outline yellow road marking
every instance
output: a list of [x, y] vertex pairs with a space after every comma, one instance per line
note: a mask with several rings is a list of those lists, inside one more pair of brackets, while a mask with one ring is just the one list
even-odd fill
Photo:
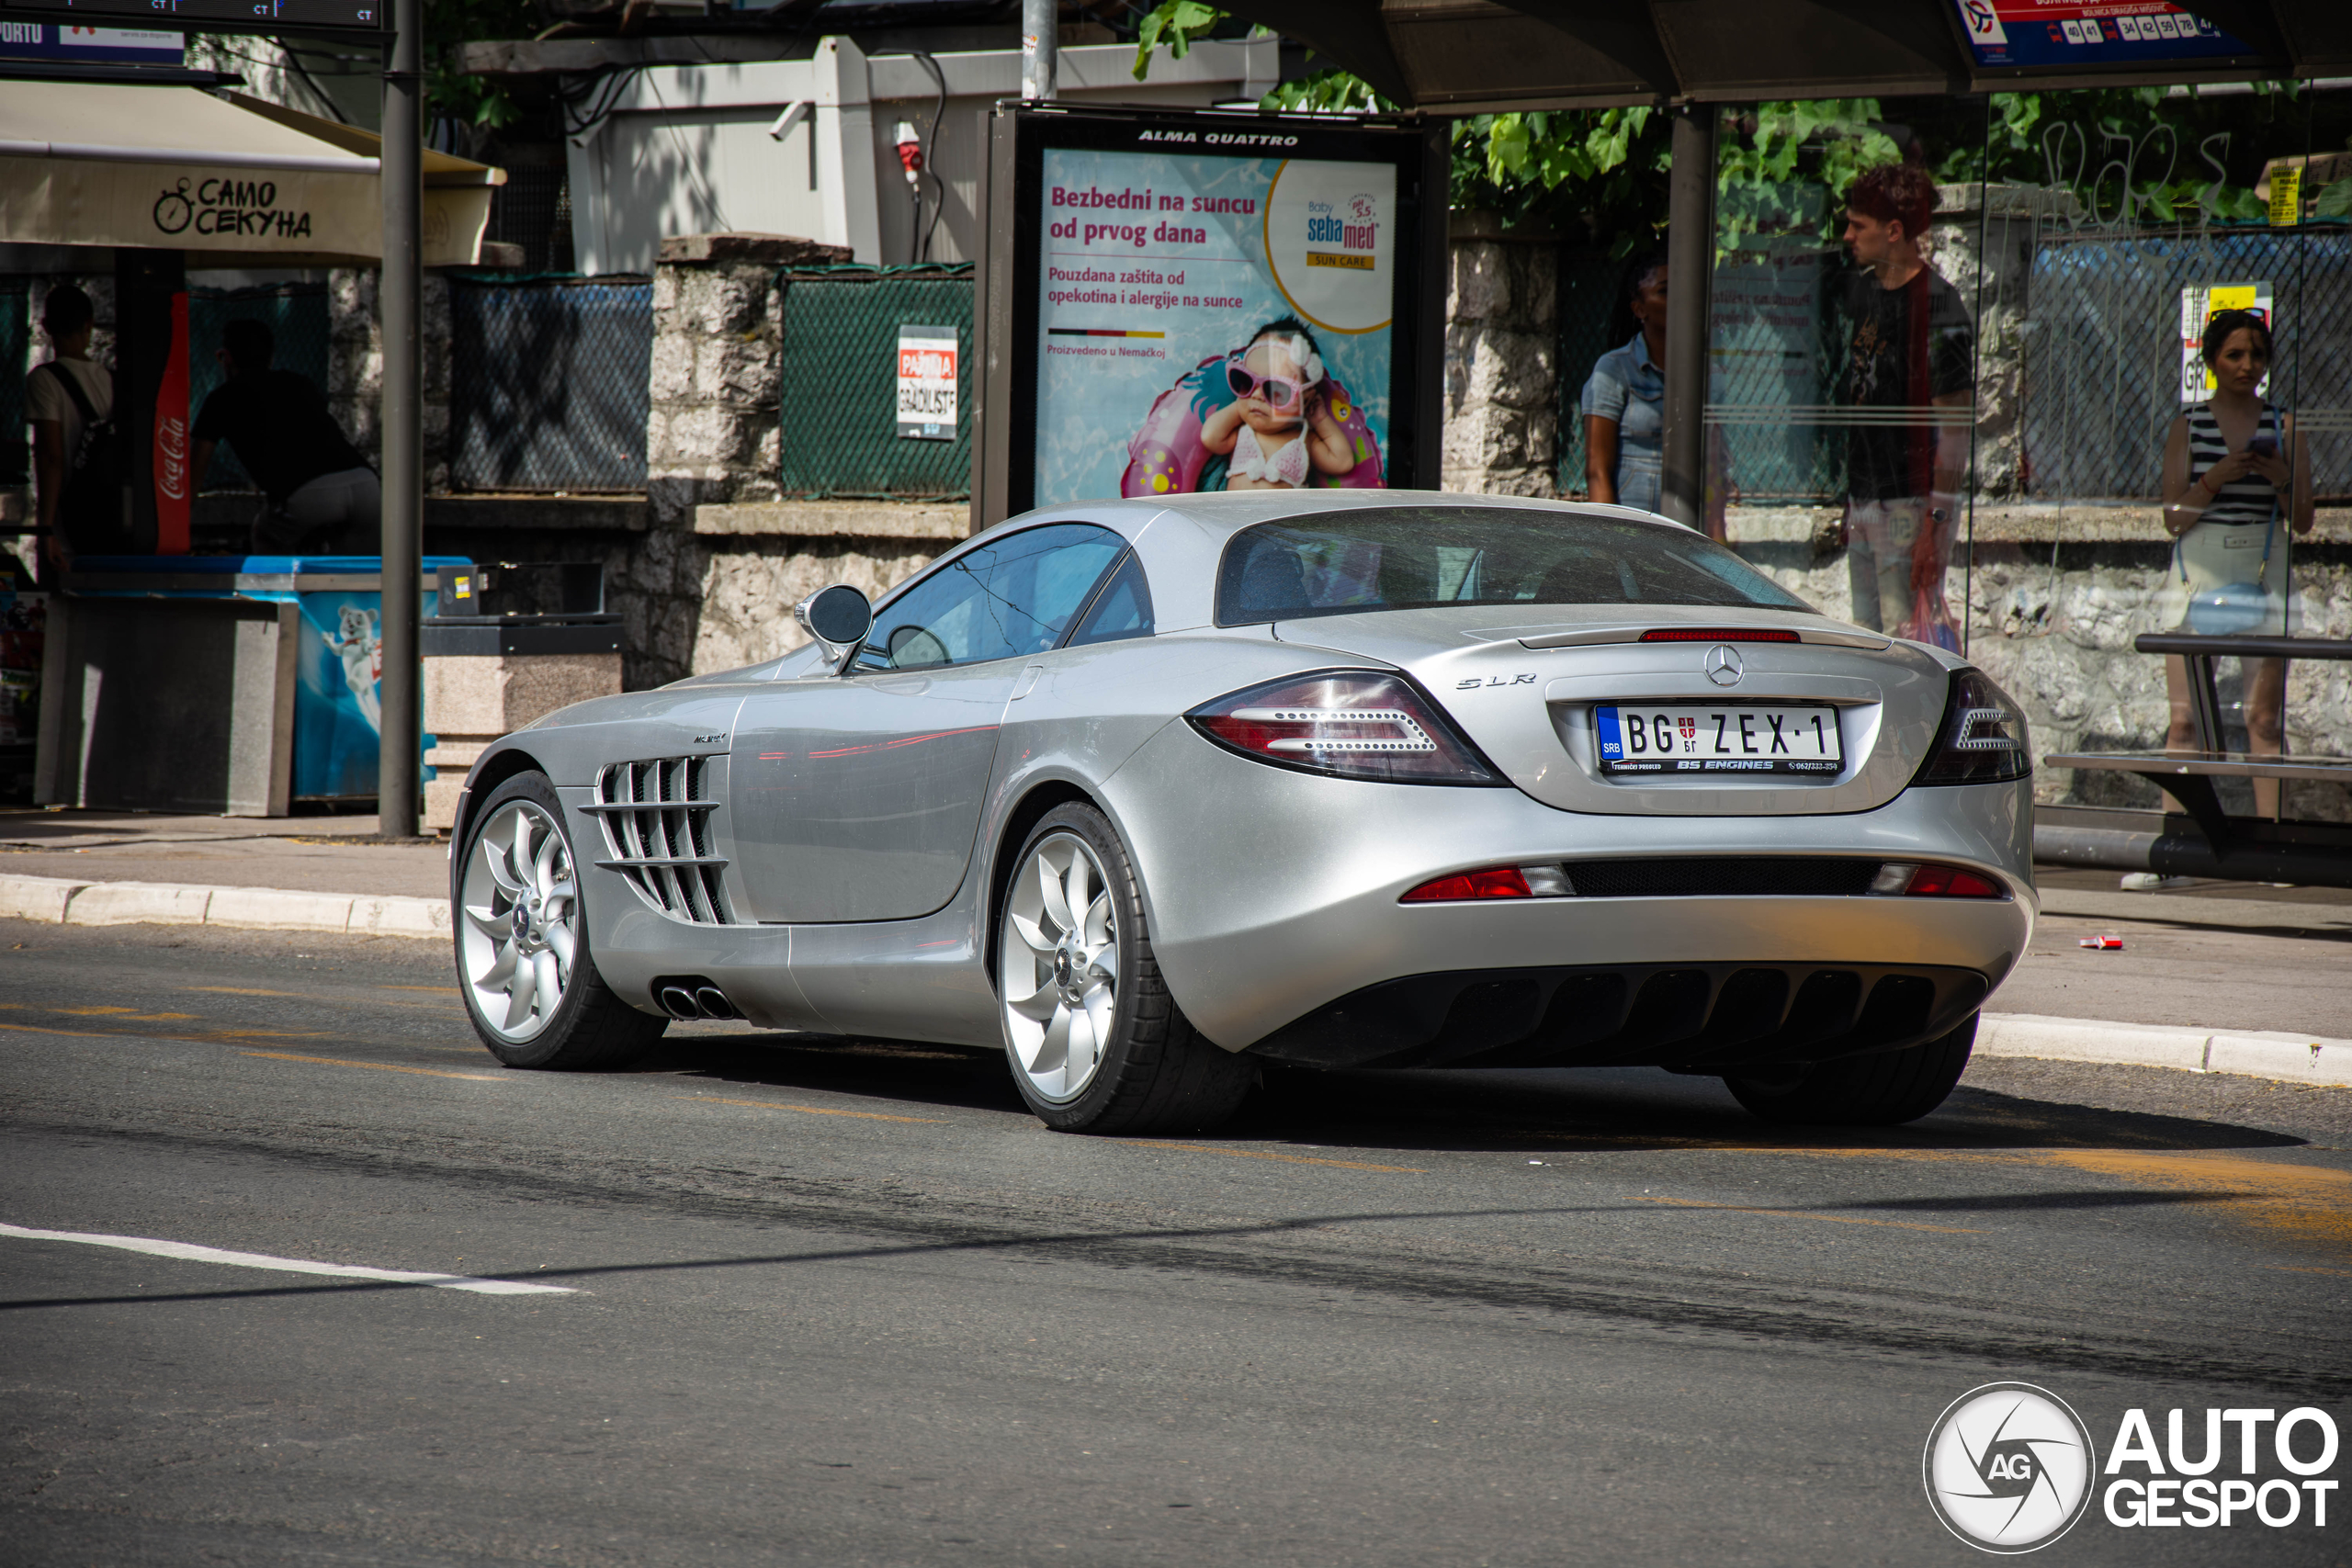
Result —
[[1829, 1214], [1804, 1210], [1731, 1205], [1663, 1197], [1635, 1196], [1627, 1201], [1662, 1204], [1686, 1209], [1736, 1213], [1825, 1221], [1891, 1228], [1901, 1228], [1948, 1234], [1985, 1234], [1980, 1229]]
[[794, 1104], [707, 1096], [669, 1096], [696, 1102], [747, 1106], [765, 1110], [781, 1110], [807, 1113], [896, 1122], [945, 1124], [944, 1119], [922, 1118], [840, 1109], [820, 1108]]
[[1113, 1140], [1126, 1146], [1146, 1149], [1193, 1152], [1297, 1164], [1332, 1167], [1340, 1168], [1387, 1173], [1428, 1174], [1426, 1169], [1282, 1154], [1158, 1141]]
[[83, 1006], [46, 1008], [39, 1010], [67, 1016], [98, 1016], [126, 1014], [136, 1012], [138, 1009], [128, 1006], [105, 1005], [81, 1005]]
[[2265, 1266], [2274, 1271], [2307, 1273], [2352, 1278], [2352, 1270], [2311, 1267], [2270, 1265]]
[[329, 1065], [482, 1081], [504, 1081], [504, 1076], [460, 1073], [394, 1064], [381, 1064], [347, 1059], [303, 1055], [265, 1051], [243, 1051], [242, 1055], [311, 1064]]
[[12, 1023], [0, 1024], [0, 1032], [35, 1032], [56, 1035], [89, 1038], [165, 1038], [169, 1037], [128, 1035], [106, 1032], [66, 1030]]
[[2070, 1168], [2115, 1179], [2139, 1188], [2175, 1190], [2241, 1222], [2281, 1233], [2294, 1243], [2316, 1247], [2338, 1258], [2352, 1258], [2352, 1171], [2202, 1150], [2112, 1150], [2073, 1148], [2007, 1150], [1900, 1148], [1882, 1146], [1817, 1147], [1724, 1144], [1708, 1146], [1719, 1152], [1746, 1153]]

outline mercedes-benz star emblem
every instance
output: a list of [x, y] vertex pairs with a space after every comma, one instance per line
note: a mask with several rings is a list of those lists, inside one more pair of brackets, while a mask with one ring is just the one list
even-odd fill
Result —
[[1703, 658], [1702, 668], [1710, 680], [1719, 686], [1728, 686], [1737, 683], [1744, 674], [1744, 664], [1737, 650], [1729, 645], [1718, 645], [1710, 649]]

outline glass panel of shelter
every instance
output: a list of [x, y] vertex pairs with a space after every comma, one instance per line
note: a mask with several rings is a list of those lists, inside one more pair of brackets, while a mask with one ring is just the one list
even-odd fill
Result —
[[[1710, 520], [1750, 562], [1830, 614], [1968, 652], [2028, 706], [2039, 753], [2199, 745], [2179, 671], [2132, 647], [2139, 634], [2177, 629], [2352, 637], [2352, 598], [2335, 554], [2352, 490], [2352, 97], [2276, 85], [2230, 90], [2095, 89], [1977, 97], [1747, 106], [1724, 112], [1708, 390]], [[2221, 424], [2262, 423], [2226, 446], [2270, 436], [2289, 467], [2306, 453], [2317, 532], [2299, 533], [2291, 497], [2257, 523], [2244, 484], [2230, 486], [2222, 519], [2177, 546], [2165, 521], [2165, 448], [2177, 423], [2202, 424], [2215, 394], [2202, 355], [2205, 323], [2223, 308], [2255, 311], [2271, 342], [2256, 419], [2223, 394]], [[2218, 661], [2223, 750], [2352, 755], [2346, 665], [2308, 662], [2279, 669]], [[2136, 773], [2044, 769], [2037, 788], [2043, 804], [2160, 809], [2165, 799]], [[2352, 818], [2344, 786], [2292, 781], [2285, 788], [2290, 816]], [[2229, 811], [2278, 810], [2274, 791], [2233, 778], [2218, 785]], [[1934, 206], [1922, 227], [1901, 217], [1925, 187]]]

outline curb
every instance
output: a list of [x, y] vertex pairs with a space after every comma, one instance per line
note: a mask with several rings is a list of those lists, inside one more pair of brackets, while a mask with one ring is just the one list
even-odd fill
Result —
[[446, 940], [451, 932], [447, 901], [413, 897], [332, 894], [281, 889], [130, 882], [83, 882], [43, 877], [0, 874], [0, 917], [88, 926], [136, 923], [206, 925], [232, 929], [315, 931]]
[[2265, 1032], [2217, 1032], [2188, 1028], [2128, 1024], [2040, 1015], [1982, 1013], [1973, 1051], [1978, 1056], [2015, 1056], [2163, 1067], [2190, 1071], [2253, 1076], [2306, 1084], [2352, 1086], [2352, 1041]]
[[[43, 877], [0, 874], [0, 917], [88, 926], [138, 923], [175, 924], [447, 940], [450, 933], [450, 908], [445, 900], [413, 897], [329, 894], [295, 890], [130, 882], [84, 882]], [[2037, 1015], [1982, 1013], [1973, 1050], [1978, 1056], [2040, 1058], [2252, 1076], [2319, 1086], [2352, 1086], [2352, 1040], [2263, 1032], [2228, 1032]]]

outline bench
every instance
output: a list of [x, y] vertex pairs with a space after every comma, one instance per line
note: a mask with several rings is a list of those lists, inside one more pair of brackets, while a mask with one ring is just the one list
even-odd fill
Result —
[[2070, 833], [2064, 861], [2175, 875], [2352, 887], [2352, 846], [2341, 824], [2267, 821], [2227, 815], [2212, 784], [2217, 776], [2352, 783], [2352, 758], [2265, 756], [2226, 750], [2213, 664], [2221, 658], [2352, 660], [2352, 641], [2261, 636], [2205, 636], [2167, 632], [2143, 634], [2134, 639], [2136, 652], [2184, 658], [2198, 746], [2194, 750], [2121, 752], [2059, 752], [2044, 757], [2044, 766], [2134, 773], [2157, 784], [2183, 806], [2187, 814], [2167, 813], [2162, 835], [2109, 834], [2117, 842], [2101, 846], [2097, 831]]

